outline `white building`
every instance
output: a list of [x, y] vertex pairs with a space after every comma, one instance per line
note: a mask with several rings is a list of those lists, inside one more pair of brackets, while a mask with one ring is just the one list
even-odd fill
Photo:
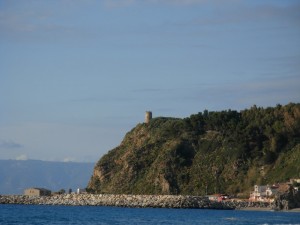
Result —
[[274, 186], [266, 185], [263, 186], [257, 185], [254, 186], [254, 191], [250, 193], [250, 197], [249, 200], [252, 201], [265, 201], [269, 199], [277, 193], [277, 190], [279, 186], [273, 185]]

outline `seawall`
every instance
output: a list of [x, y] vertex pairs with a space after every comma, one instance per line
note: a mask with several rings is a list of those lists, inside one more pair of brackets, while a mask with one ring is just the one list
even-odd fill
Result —
[[188, 208], [211, 209], [239, 209], [251, 207], [258, 208], [273, 208], [269, 203], [250, 202], [240, 201], [224, 201], [220, 202], [210, 201], [207, 197], [195, 196], [171, 195], [124, 195], [102, 194], [63, 194], [65, 195], [47, 196], [37, 197], [33, 196], [17, 195], [0, 195], [0, 204], [22, 204], [29, 205], [27, 204], [44, 205], [59, 205], [82, 206], [108, 206], [129, 207], [144, 208], [148, 207], [155, 208]]

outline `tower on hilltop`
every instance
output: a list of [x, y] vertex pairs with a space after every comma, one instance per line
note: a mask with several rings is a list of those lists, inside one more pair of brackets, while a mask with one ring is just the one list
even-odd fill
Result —
[[152, 118], [152, 112], [150, 111], [146, 111], [145, 116], [145, 123], [148, 124]]

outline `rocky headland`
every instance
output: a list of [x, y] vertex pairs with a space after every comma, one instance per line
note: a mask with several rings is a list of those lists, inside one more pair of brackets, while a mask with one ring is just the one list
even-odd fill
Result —
[[37, 205], [58, 205], [81, 206], [107, 206], [126, 207], [145, 208], [149, 207], [154, 208], [188, 208], [211, 209], [244, 209], [248, 208], [267, 209], [272, 209], [273, 205], [269, 203], [252, 202], [231, 200], [218, 202], [214, 201], [210, 201], [207, 197], [195, 196], [171, 195], [124, 195], [102, 194], [63, 194], [65, 195], [47, 196], [40, 196], [42, 197], [19, 195], [0, 195], [0, 204], [21, 204], [28, 205], [32, 204]]
[[151, 195], [192, 195], [201, 196], [217, 193], [225, 193], [231, 196], [247, 196], [255, 184], [265, 185], [285, 182], [292, 178], [299, 178], [300, 152], [300, 104], [290, 104], [284, 106], [278, 105], [274, 107], [262, 108], [254, 106], [249, 109], [238, 111], [230, 110], [217, 112], [203, 111], [185, 118], [156, 117], [137, 125], [127, 133], [119, 146], [107, 152], [96, 164], [91, 178], [87, 187], [88, 192], [96, 194], [131, 194], [140, 195], [144, 194]]

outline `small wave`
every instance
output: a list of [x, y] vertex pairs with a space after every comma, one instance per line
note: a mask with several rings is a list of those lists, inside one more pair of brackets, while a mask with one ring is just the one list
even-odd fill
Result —
[[228, 220], [233, 221], [238, 220], [238, 218], [234, 217], [228, 217], [224, 218], [224, 220]]

